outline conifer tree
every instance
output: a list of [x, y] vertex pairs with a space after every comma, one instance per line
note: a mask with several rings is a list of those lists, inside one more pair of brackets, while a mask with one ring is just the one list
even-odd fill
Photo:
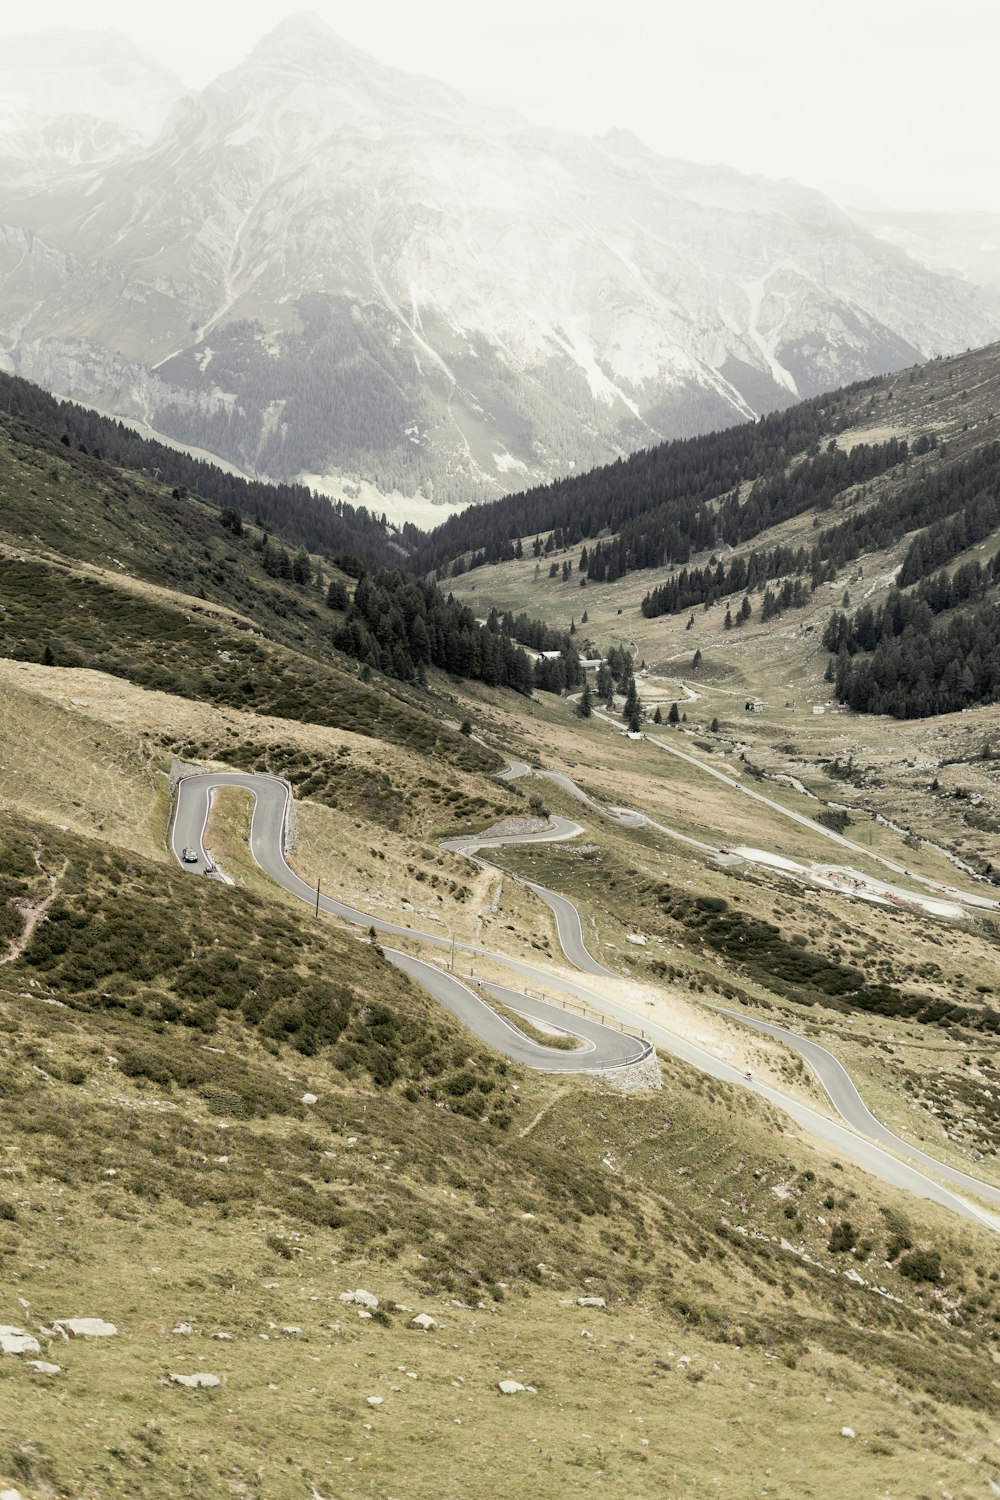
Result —
[[635, 732], [641, 722], [642, 712], [641, 705], [634, 677], [630, 675], [626, 692], [626, 701], [622, 717], [628, 725], [631, 732]]

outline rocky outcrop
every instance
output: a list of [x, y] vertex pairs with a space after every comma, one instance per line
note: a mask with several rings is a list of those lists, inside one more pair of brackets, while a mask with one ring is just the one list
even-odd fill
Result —
[[11, 1355], [38, 1354], [41, 1352], [38, 1340], [20, 1328], [3, 1324], [0, 1328], [0, 1355]]
[[118, 1331], [115, 1325], [100, 1318], [82, 1317], [55, 1320], [53, 1324], [55, 1331], [69, 1338], [104, 1338], [117, 1336]]

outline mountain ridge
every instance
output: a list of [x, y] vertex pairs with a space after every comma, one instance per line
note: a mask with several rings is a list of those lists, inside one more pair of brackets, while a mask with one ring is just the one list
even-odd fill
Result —
[[428, 502], [464, 504], [598, 463], [666, 438], [701, 432], [942, 351], [984, 342], [1000, 333], [1000, 313], [967, 282], [919, 267], [810, 188], [662, 158], [626, 131], [587, 141], [472, 104], [444, 85], [391, 70], [340, 40], [314, 16], [286, 20], [241, 63], [177, 105], [153, 144], [80, 171], [46, 194], [15, 174], [0, 175], [0, 224], [32, 241], [0, 256], [6, 311], [0, 323], [0, 366], [214, 452], [251, 473], [284, 481], [308, 475], [316, 487], [349, 499], [352, 483]]

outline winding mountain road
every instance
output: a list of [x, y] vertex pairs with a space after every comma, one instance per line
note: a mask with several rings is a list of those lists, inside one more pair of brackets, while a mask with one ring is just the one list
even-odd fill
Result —
[[[1000, 1219], [926, 1175], [921, 1166], [1000, 1208], [1000, 1191], [921, 1152], [893, 1135], [869, 1112], [845, 1069], [826, 1049], [789, 1031], [730, 1012], [724, 1013], [786, 1043], [806, 1058], [841, 1119], [832, 1119], [744, 1073], [664, 1027], [576, 983], [519, 960], [465, 943], [454, 945], [460, 952], [481, 956], [548, 989], [570, 994], [620, 1023], [639, 1028], [656, 1043], [680, 1059], [725, 1082], [753, 1090], [837, 1150], [888, 1183], [934, 1202], [1000, 1233]], [[287, 829], [292, 800], [290, 785], [276, 777], [233, 772], [186, 776], [178, 782], [170, 846], [184, 870], [219, 878], [204, 849], [204, 834], [215, 790], [231, 786], [249, 792], [254, 799], [249, 840], [251, 853], [261, 869], [291, 894], [329, 914], [387, 935], [447, 948], [451, 940], [378, 918], [321, 894], [299, 877], [285, 859]], [[484, 986], [505, 1004], [582, 1040], [583, 1050], [560, 1053], [534, 1042], [497, 1014], [468, 986], [429, 962], [386, 947], [385, 956], [417, 982], [483, 1041], [522, 1064], [543, 1072], [596, 1072], [633, 1065], [651, 1053], [647, 1042], [501, 986]], [[526, 881], [554, 912], [560, 941], [570, 962], [590, 974], [611, 975], [586, 951], [578, 909], [567, 898]], [[477, 859], [479, 850], [508, 843], [572, 838], [583, 830], [566, 818], [547, 831], [496, 838], [464, 838], [447, 841], [444, 847]], [[197, 855], [195, 862], [184, 861], [185, 847]], [[577, 789], [582, 801], [592, 801]]]
[[[430, 963], [391, 948], [383, 948], [387, 958], [417, 982], [479, 1038], [512, 1059], [537, 1070], [549, 1072], [594, 1072], [631, 1066], [650, 1055], [651, 1046], [637, 1037], [571, 1014], [555, 1006], [509, 991], [507, 1000], [545, 1024], [579, 1037], [587, 1045], [579, 1052], [562, 1052], [533, 1041], [498, 1015], [469, 986]], [[185, 777], [178, 783], [171, 839], [172, 850], [185, 870], [215, 877], [217, 873], [204, 848], [204, 834], [215, 790], [234, 787], [252, 794], [254, 801], [249, 840], [251, 854], [262, 871], [297, 898], [315, 907], [318, 893], [291, 868], [285, 856], [287, 827], [292, 798], [289, 783], [274, 777], [246, 773], [215, 773]], [[320, 893], [319, 910], [390, 937], [415, 939], [444, 949], [452, 946], [448, 937], [420, 932], [361, 911]], [[528, 975], [540, 983], [549, 980], [544, 971], [528, 968]], [[504, 960], [481, 949], [456, 944], [464, 951]], [[568, 824], [561, 836], [572, 837], [580, 831], [577, 824]], [[185, 847], [197, 854], [196, 862], [184, 861]]]
[[[716, 1012], [762, 1034], [769, 1035], [801, 1055], [823, 1088], [834, 1109], [852, 1128], [912, 1162], [943, 1177], [963, 1191], [976, 1194], [1000, 1208], [1000, 1189], [943, 1162], [894, 1134], [868, 1108], [843, 1064], [821, 1044], [787, 1029], [720, 1006], [712, 1006]], [[523, 762], [511, 761], [503, 778], [509, 781], [524, 775], [537, 774], [553, 782], [590, 809], [624, 827], [651, 827], [714, 855], [715, 846], [689, 838], [634, 809], [604, 806], [596, 801], [565, 773], [545, 770], [534, 773]], [[552, 894], [532, 882], [523, 881], [556, 911], [557, 929], [566, 956], [576, 964], [572, 949], [567, 945]], [[591, 966], [586, 972], [611, 973], [584, 951]], [[658, 1041], [660, 1029], [646, 1020], [645, 1029]], [[616, 1007], [603, 1000], [604, 1010], [616, 1015]], [[697, 765], [695, 758], [671, 751]], [[557, 897], [559, 904], [573, 906], [563, 897]], [[475, 846], [476, 840], [454, 841]], [[779, 810], [781, 804], [769, 804]]]

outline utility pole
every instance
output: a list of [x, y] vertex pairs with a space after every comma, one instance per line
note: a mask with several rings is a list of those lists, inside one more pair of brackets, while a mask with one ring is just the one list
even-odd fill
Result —
[[318, 919], [320, 907], [320, 895], [321, 877], [317, 876], [316, 891], [315, 914]]

